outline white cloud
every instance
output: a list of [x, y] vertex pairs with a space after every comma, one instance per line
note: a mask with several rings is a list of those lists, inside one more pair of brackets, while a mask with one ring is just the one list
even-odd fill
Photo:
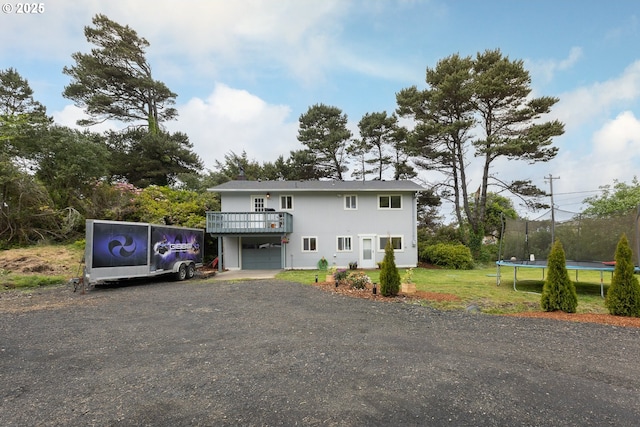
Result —
[[569, 53], [568, 57], [558, 63], [557, 69], [561, 70], [565, 70], [569, 69], [579, 61], [582, 57], [582, 49], [579, 47], [572, 47]]
[[640, 122], [631, 111], [625, 111], [619, 115], [594, 134], [594, 148], [592, 156], [600, 163], [612, 164], [616, 166], [616, 169], [625, 169], [625, 165], [629, 166], [633, 160], [637, 160], [640, 155]]
[[178, 108], [180, 115], [177, 121], [166, 124], [169, 131], [181, 131], [186, 133], [194, 145], [194, 151], [200, 155], [207, 169], [211, 169], [216, 160], [222, 160], [224, 155], [232, 151], [240, 155], [244, 150], [250, 159], [260, 163], [276, 160], [281, 154], [286, 158], [291, 150], [297, 150], [303, 148], [297, 140], [298, 119], [290, 120], [291, 110], [287, 105], [271, 105], [246, 91], [232, 88], [218, 82], [209, 97], [205, 99], [194, 98]]
[[640, 95], [640, 61], [636, 61], [626, 68], [619, 77], [603, 82], [598, 82], [588, 86], [581, 87], [571, 92], [561, 94], [559, 103], [553, 109], [550, 116], [564, 122], [567, 130], [576, 128], [599, 117], [607, 117], [609, 110], [637, 100]]
[[327, 66], [332, 46], [336, 45], [342, 20], [352, 3], [339, 0], [281, 0], [274, 2], [255, 0], [195, 0], [184, 2], [169, 0], [139, 0], [134, 2], [90, 0], [79, 2], [72, 0], [59, 0], [45, 6], [45, 13], [33, 16], [4, 14], [0, 32], [0, 38], [11, 41], [0, 46], [0, 57], [19, 53], [20, 57], [47, 58], [70, 62], [70, 54], [77, 51], [88, 51], [90, 47], [83, 35], [84, 26], [92, 26], [91, 18], [100, 12], [120, 24], [129, 26], [150, 42], [149, 55], [152, 63], [155, 56], [170, 57], [188, 57], [200, 70], [209, 71], [219, 68], [221, 64], [231, 67], [259, 62], [268, 58], [272, 65], [289, 67], [301, 79], [307, 79], [309, 74], [316, 75], [323, 68]]
[[561, 178], [554, 182], [554, 192], [564, 194], [554, 200], [559, 208], [575, 212], [581, 211], [583, 207], [581, 202], [587, 197], [595, 194], [602, 185], [612, 184], [616, 180], [623, 182], [630, 182], [637, 173], [640, 166], [640, 121], [630, 110], [621, 113], [615, 118], [606, 122], [601, 128], [597, 130], [583, 146], [576, 149], [561, 150], [557, 158], [547, 164], [540, 164], [527, 168], [527, 172], [534, 175], [539, 186], [545, 183], [542, 177], [550, 175]]
[[557, 72], [567, 70], [573, 67], [583, 56], [582, 48], [578, 47], [572, 47], [567, 57], [558, 61], [559, 60], [543, 60], [539, 61], [527, 60], [527, 68], [535, 77], [536, 81], [541, 80], [544, 82], [548, 82], [552, 80]]

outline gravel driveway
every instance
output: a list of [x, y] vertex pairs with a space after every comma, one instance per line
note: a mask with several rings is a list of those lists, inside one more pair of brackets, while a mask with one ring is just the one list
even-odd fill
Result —
[[309, 286], [271, 280], [232, 282], [198, 280], [96, 289], [85, 295], [72, 294], [67, 288], [59, 302], [51, 292], [34, 295], [16, 311], [16, 300], [0, 296], [0, 426], [87, 426], [296, 425], [367, 426], [377, 425], [520, 426], [636, 426], [640, 417], [640, 333], [638, 329], [556, 321], [438, 311], [417, 305], [371, 301], [338, 295]]

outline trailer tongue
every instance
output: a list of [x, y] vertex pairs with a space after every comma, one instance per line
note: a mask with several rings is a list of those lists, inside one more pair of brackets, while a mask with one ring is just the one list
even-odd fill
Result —
[[144, 223], [98, 220], [86, 220], [86, 239], [84, 285], [88, 286], [101, 281], [113, 281], [130, 278], [149, 277], [166, 274], [174, 274], [179, 281], [194, 277], [196, 268], [203, 266], [204, 230], [200, 229], [159, 225]]

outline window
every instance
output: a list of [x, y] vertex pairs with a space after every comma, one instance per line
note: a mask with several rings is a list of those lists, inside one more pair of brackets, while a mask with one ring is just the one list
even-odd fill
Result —
[[380, 251], [384, 251], [388, 240], [391, 239], [391, 244], [394, 250], [395, 251], [399, 251], [403, 249], [403, 240], [402, 236], [388, 236], [386, 237], [380, 237], [379, 240], [379, 249]]
[[338, 236], [337, 239], [337, 251], [340, 252], [351, 252], [352, 250], [352, 241], [351, 236]]
[[305, 252], [316, 252], [317, 250], [317, 237], [302, 237], [302, 251]]
[[263, 197], [253, 197], [252, 207], [254, 212], [261, 212], [265, 211], [265, 201]]
[[402, 196], [398, 195], [380, 195], [379, 198], [379, 209], [402, 209]]
[[357, 196], [355, 195], [348, 195], [344, 196], [344, 198], [345, 202], [344, 207], [345, 210], [353, 210], [357, 209]]
[[293, 210], [293, 196], [289, 195], [285, 196], [284, 195], [280, 197], [280, 210]]

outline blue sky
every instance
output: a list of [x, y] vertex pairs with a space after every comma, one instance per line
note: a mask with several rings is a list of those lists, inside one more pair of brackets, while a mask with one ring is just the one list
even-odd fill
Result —
[[[512, 59], [521, 59], [531, 74], [534, 94], [561, 98], [549, 117], [565, 122], [566, 133], [554, 141], [560, 150], [556, 159], [546, 164], [528, 165], [517, 162], [498, 162], [491, 171], [503, 180], [528, 179], [548, 190], [544, 177], [553, 175], [556, 206], [569, 211], [580, 211], [580, 202], [600, 187], [617, 181], [630, 182], [640, 165], [640, 4], [637, 0], [529, 0], [525, 1], [359, 0], [241, 0], [131, 1], [117, 0], [43, 1], [43, 14], [0, 14], [0, 69], [14, 68], [31, 83], [35, 99], [44, 104], [57, 123], [72, 126], [84, 113], [60, 95], [70, 79], [62, 74], [62, 67], [73, 65], [71, 53], [90, 49], [82, 30], [98, 12], [124, 25], [129, 25], [150, 42], [147, 56], [155, 77], [177, 93], [178, 120], [167, 124], [168, 130], [186, 132], [208, 169], [226, 153], [246, 151], [251, 160], [270, 161], [302, 147], [296, 138], [299, 118], [312, 104], [322, 103], [340, 108], [349, 117], [349, 127], [355, 132], [362, 114], [380, 111], [395, 111], [395, 93], [414, 84], [423, 89], [425, 70], [451, 54], [472, 55], [496, 47]], [[476, 190], [481, 175], [472, 161], [471, 188]], [[438, 177], [421, 172], [421, 181], [427, 185]], [[119, 128], [118, 123], [107, 123], [94, 129]]]

